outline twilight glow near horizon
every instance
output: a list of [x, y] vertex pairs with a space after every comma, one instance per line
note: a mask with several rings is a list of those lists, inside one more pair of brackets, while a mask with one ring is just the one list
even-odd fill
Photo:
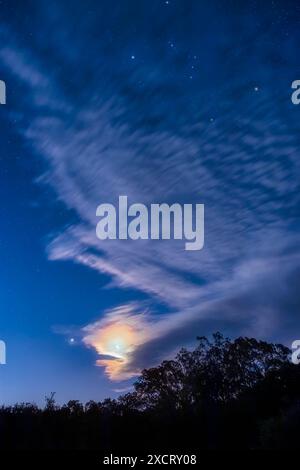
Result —
[[[173, 356], [181, 347], [195, 347], [197, 337], [219, 331], [231, 337], [243, 335], [289, 344], [300, 335], [299, 301], [300, 257], [299, 247], [300, 107], [291, 102], [291, 83], [300, 78], [299, 58], [300, 6], [284, 1], [256, 2], [176, 0], [164, 1], [82, 0], [55, 1], [0, 1], [0, 79], [6, 83], [6, 104], [0, 106], [1, 161], [1, 236], [0, 339], [6, 342], [8, 363], [0, 368], [0, 402], [41, 401], [54, 390], [59, 403], [70, 399], [99, 400], [129, 388], [142, 369], [152, 367]], [[98, 240], [96, 208], [104, 202], [117, 206], [119, 195], [127, 195], [129, 204], [205, 204], [205, 244], [202, 250], [184, 250], [184, 240]]]

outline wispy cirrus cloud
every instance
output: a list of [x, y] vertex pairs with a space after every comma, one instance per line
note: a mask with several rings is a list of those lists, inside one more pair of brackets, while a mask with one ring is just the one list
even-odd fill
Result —
[[[270, 88], [258, 94], [250, 84], [246, 73], [215, 90], [211, 90], [208, 83], [193, 89], [193, 100], [201, 111], [184, 110], [178, 91], [182, 85], [176, 82], [171, 87], [166, 75], [166, 62], [158, 62], [153, 72], [152, 89], [148, 79], [150, 65], [140, 64], [138, 70], [127, 64], [115, 69], [108, 57], [103, 55], [103, 61], [90, 61], [84, 56], [85, 40], [77, 39], [76, 46], [60, 44], [60, 50], [56, 52], [58, 37], [49, 34], [51, 54], [48, 62], [34, 55], [34, 51], [21, 47], [16, 35], [14, 42], [0, 48], [0, 57], [10, 73], [28, 88], [24, 108], [33, 114], [29, 125], [20, 125], [20, 132], [33, 152], [46, 162], [47, 169], [39, 181], [54, 188], [58, 197], [75, 216], [77, 221], [54, 236], [46, 249], [51, 260], [72, 260], [110, 277], [111, 283], [121, 288], [134, 289], [147, 295], [155, 310], [143, 312], [143, 305], [129, 305], [103, 312], [99, 321], [89, 323], [82, 329], [83, 343], [95, 349], [99, 355], [98, 365], [104, 366], [108, 375], [114, 379], [128, 378], [172, 353], [179, 345], [190, 344], [198, 333], [222, 328], [231, 332], [261, 334], [271, 337], [294, 313], [295, 278], [299, 261], [299, 251], [295, 241], [299, 199], [299, 161], [298, 157], [299, 137], [288, 124], [286, 104], [275, 106]], [[95, 234], [97, 206], [103, 202], [116, 203], [120, 194], [127, 194], [130, 202], [183, 202], [204, 203], [206, 207], [205, 248], [200, 252], [185, 252], [181, 243], [174, 241], [128, 241], [108, 240], [100, 243]], [[64, 77], [50, 68], [58, 57], [65, 58], [64, 76], [74, 72], [74, 61], [80, 58], [81, 67], [76, 69], [74, 91], [65, 86]], [[247, 68], [247, 58], [241, 45], [232, 59], [230, 70]], [[216, 58], [224, 48], [217, 41], [212, 44], [212, 69], [218, 71]], [[258, 79], [268, 81], [263, 73], [264, 53], [256, 49], [257, 61], [263, 66]], [[88, 91], [80, 86], [88, 73], [94, 76]], [[217, 118], [211, 120], [212, 104], [209, 98], [214, 93], [214, 106], [219, 108]], [[141, 81], [148, 85], [140, 91], [132, 87]], [[108, 86], [103, 79], [111, 71], [112, 85]], [[63, 24], [63, 13], [56, 13], [56, 23]], [[168, 101], [168, 107], [160, 97], [161, 88]], [[179, 69], [180, 57], [175, 57], [173, 66]], [[158, 305], [163, 305], [169, 313], [159, 313]], [[62, 37], [70, 39], [67, 26]], [[178, 120], [171, 119], [171, 115], [178, 115]], [[88, 30], [85, 21], [81, 28]]]

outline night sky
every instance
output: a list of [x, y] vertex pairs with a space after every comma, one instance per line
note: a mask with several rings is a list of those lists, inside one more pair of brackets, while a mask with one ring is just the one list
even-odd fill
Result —
[[[110, 0], [28, 1], [0, 1], [0, 79], [7, 83], [7, 104], [0, 106], [1, 141], [0, 162], [1, 229], [0, 234], [0, 338], [7, 344], [7, 365], [0, 367], [0, 402], [35, 401], [42, 404], [44, 396], [55, 390], [58, 401], [100, 399], [128, 390], [140, 370], [171, 356], [182, 346], [193, 347], [196, 337], [218, 331], [230, 336], [245, 335], [289, 344], [300, 337], [300, 252], [299, 248], [300, 194], [300, 107], [291, 103], [291, 82], [300, 78], [300, 2], [285, 1]], [[97, 205], [108, 202], [116, 204], [119, 195], [127, 195], [131, 203], [205, 203], [205, 245], [203, 251], [185, 251], [181, 241], [98, 240], [95, 234]]]

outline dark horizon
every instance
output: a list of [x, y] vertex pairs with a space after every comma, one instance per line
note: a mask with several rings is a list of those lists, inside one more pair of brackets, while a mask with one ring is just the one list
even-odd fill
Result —
[[[2, 219], [0, 241], [1, 269], [0, 316], [0, 339], [6, 343], [7, 365], [0, 365], [0, 403], [35, 402], [41, 405], [45, 396], [54, 390], [60, 404], [72, 399], [84, 402], [118, 397], [121, 390], [130, 390], [142, 369], [153, 367], [174, 356], [180, 347], [195, 348], [197, 334], [210, 337], [217, 330], [232, 338], [246, 336], [290, 346], [300, 335], [299, 175], [299, 106], [292, 103], [292, 83], [299, 78], [298, 41], [300, 33], [300, 3], [280, 0], [265, 2], [155, 0], [151, 2], [93, 0], [59, 1], [0, 1], [0, 79], [6, 83], [6, 103], [0, 105], [1, 134], [0, 187]], [[128, 197], [129, 204], [192, 204], [205, 206], [204, 243], [202, 250], [186, 251], [184, 240], [128, 239], [99, 240], [96, 233], [98, 205], [117, 204], [121, 195]]]
[[178, 463], [184, 457], [188, 464], [192, 458], [195, 465], [203, 456], [203, 452], [209, 450], [251, 451], [260, 450], [297, 450], [299, 443], [299, 422], [300, 366], [290, 362], [290, 350], [284, 346], [241, 337], [232, 341], [216, 332], [211, 341], [203, 337], [198, 339], [197, 347], [193, 351], [181, 350], [173, 359], [166, 361], [156, 367], [143, 371], [134, 385], [134, 390], [124, 394], [117, 399], [108, 399], [98, 402], [91, 400], [84, 404], [77, 400], [72, 400], [60, 407], [55, 400], [55, 392], [48, 395], [42, 409], [33, 404], [23, 403], [10, 407], [0, 407], [0, 450], [20, 451], [75, 451], [75, 458], [91, 456], [100, 464], [130, 463], [132, 467], [158, 457], [164, 461], [159, 463]]

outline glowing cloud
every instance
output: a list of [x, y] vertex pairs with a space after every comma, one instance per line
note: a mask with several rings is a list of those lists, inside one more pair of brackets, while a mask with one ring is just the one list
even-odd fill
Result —
[[144, 343], [146, 339], [146, 313], [137, 313], [136, 308], [138, 306], [130, 304], [113, 309], [106, 313], [104, 318], [83, 328], [83, 340], [84, 344], [95, 349], [100, 356], [96, 364], [105, 368], [106, 375], [112, 380], [123, 380], [132, 377], [140, 372], [132, 370], [127, 371], [126, 367], [130, 361], [130, 357], [138, 346]]

